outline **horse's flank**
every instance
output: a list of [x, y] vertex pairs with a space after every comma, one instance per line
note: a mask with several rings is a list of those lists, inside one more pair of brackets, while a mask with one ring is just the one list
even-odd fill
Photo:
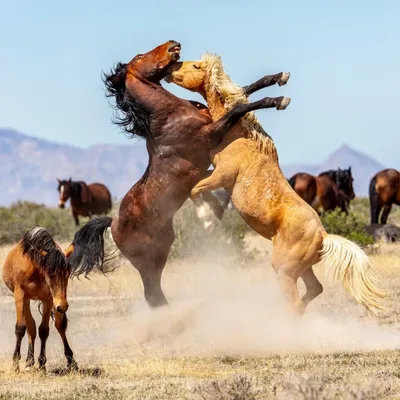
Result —
[[[205, 53], [201, 59], [205, 66], [208, 76], [205, 87], [207, 99], [212, 99], [214, 93], [220, 96], [224, 107], [226, 111], [230, 111], [234, 106], [240, 103], [248, 103], [249, 101], [242, 87], [235, 84], [224, 70], [220, 56], [209, 53]], [[274, 160], [278, 161], [278, 155], [273, 140], [263, 128], [254, 113], [250, 112], [241, 119], [241, 124], [247, 133], [249, 139], [256, 141], [258, 149], [270, 155]], [[213, 113], [213, 109], [212, 104], [209, 104], [210, 112]]]

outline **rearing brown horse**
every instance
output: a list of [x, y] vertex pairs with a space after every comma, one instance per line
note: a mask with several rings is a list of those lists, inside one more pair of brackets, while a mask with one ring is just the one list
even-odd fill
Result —
[[378, 224], [379, 217], [381, 212], [380, 223], [385, 225], [386, 223], [393, 204], [400, 205], [400, 172], [394, 169], [386, 169], [377, 173], [371, 180], [369, 190], [371, 217], [371, 224]]
[[64, 208], [66, 203], [70, 198], [72, 213], [76, 225], [79, 226], [79, 220], [78, 216], [88, 217], [90, 218], [94, 215], [108, 214], [111, 210], [112, 204], [111, 194], [106, 186], [100, 183], [93, 183], [88, 185], [82, 181], [74, 181], [70, 178], [69, 180], [62, 180], [58, 179], [58, 190], [60, 194], [58, 205], [60, 208]]
[[[160, 85], [160, 80], [166, 76], [168, 67], [179, 59], [180, 44], [174, 41], [169, 41], [146, 53], [137, 55], [127, 64], [119, 63], [112, 72], [104, 77], [109, 97], [114, 97], [119, 114], [115, 122], [124, 128], [127, 133], [145, 138], [149, 157], [149, 164], [143, 176], [129, 191], [122, 200], [118, 213], [113, 219], [105, 217], [92, 220], [76, 233], [72, 244], [73, 252], [70, 258], [70, 263], [75, 274], [89, 273], [95, 266], [104, 271], [104, 232], [110, 225], [113, 239], [122, 253], [140, 273], [143, 282], [145, 298], [150, 306], [159, 306], [167, 303], [161, 287], [161, 276], [172, 244], [175, 238], [172, 221], [175, 213], [188, 198], [191, 190], [205, 175], [210, 163], [210, 150], [219, 144], [223, 136], [247, 112], [263, 108], [280, 108], [284, 98], [266, 98], [253, 103], [236, 105], [231, 111], [214, 122], [205, 107], [175, 96]], [[206, 197], [214, 208], [214, 212], [220, 205], [213, 195]]]

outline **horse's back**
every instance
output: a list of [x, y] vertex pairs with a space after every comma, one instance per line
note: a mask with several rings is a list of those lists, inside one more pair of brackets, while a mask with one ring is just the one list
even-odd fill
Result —
[[291, 178], [289, 179], [289, 183], [298, 195], [307, 203], [312, 204], [317, 192], [317, 186], [315, 177], [307, 173], [302, 172], [296, 174]]
[[400, 174], [398, 170], [392, 169], [386, 169], [377, 173], [372, 179], [375, 186], [375, 190], [379, 197], [381, 203], [385, 204], [394, 201], [399, 202], [400, 198], [399, 192], [400, 190]]
[[108, 188], [104, 184], [100, 183], [92, 183], [87, 185], [92, 197], [92, 204], [93, 208], [92, 212], [96, 214], [97, 213], [106, 213], [110, 211], [112, 207], [112, 203], [111, 194]]

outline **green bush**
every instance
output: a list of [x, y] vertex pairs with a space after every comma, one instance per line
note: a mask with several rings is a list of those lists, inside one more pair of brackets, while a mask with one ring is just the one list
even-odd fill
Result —
[[353, 211], [353, 205], [349, 214], [345, 214], [338, 209], [322, 214], [321, 221], [328, 233], [342, 236], [357, 243], [362, 246], [368, 245], [373, 243], [373, 237], [366, 233], [364, 229], [366, 225], [365, 215], [357, 211]]

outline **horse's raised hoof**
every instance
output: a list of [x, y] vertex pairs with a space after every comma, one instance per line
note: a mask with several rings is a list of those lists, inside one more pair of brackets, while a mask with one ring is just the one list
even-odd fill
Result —
[[287, 97], [284, 97], [276, 108], [278, 110], [285, 110], [290, 103], [291, 102], [291, 98]]
[[282, 75], [277, 83], [278, 83], [279, 86], [285, 86], [288, 81], [290, 77], [290, 73], [288, 72], [284, 72], [286, 73], [282, 73]]

